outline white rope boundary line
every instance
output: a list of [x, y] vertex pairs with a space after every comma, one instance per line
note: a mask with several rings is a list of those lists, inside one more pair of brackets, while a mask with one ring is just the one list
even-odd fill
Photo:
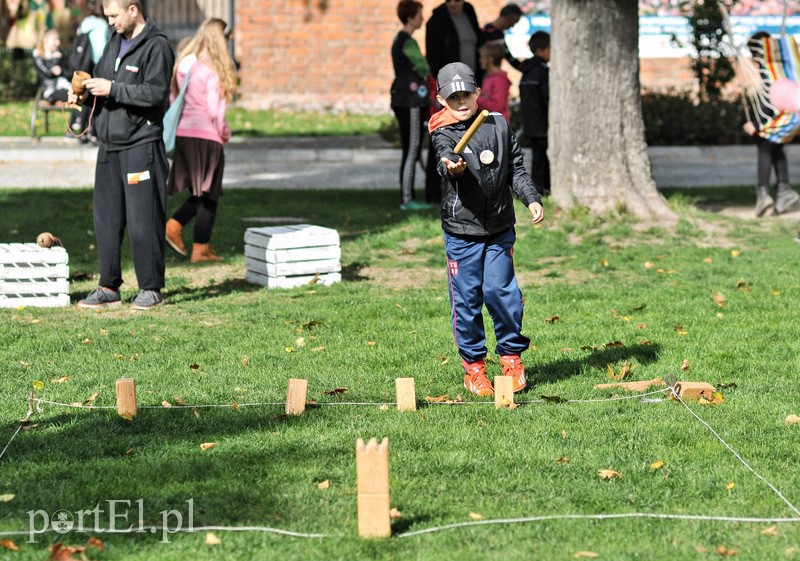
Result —
[[688, 410], [690, 414], [694, 417], [710, 431], [733, 455], [738, 461], [758, 479], [767, 485], [794, 513], [800, 516], [800, 512], [776, 487], [757, 472], [742, 458], [740, 454], [729, 445], [711, 426], [694, 412], [681, 398], [672, 387], [670, 390], [678, 401]]
[[[236, 408], [249, 407], [276, 406], [284, 406], [285, 402], [256, 402], [254, 403], [208, 404], [201, 404], [191, 405], [187, 404], [161, 405], [142, 405], [136, 407], [139, 409], [168, 409]], [[643, 400], [649, 396], [659, 394], [669, 391], [668, 387], [658, 390], [627, 396], [621, 396], [609, 398], [587, 399], [561, 399], [560, 403], [593, 403], [612, 402], [628, 400], [641, 400], [646, 403], [654, 403], [662, 400]], [[115, 410], [116, 406], [87, 405], [75, 403], [66, 403], [37, 398], [33, 398], [32, 403], [36, 404], [36, 412], [43, 413], [42, 405], [50, 405], [60, 407], [89, 410]], [[308, 408], [334, 406], [396, 406], [397, 402], [307, 402]], [[447, 400], [443, 401], [431, 401], [419, 402], [427, 406], [460, 405], [494, 406], [494, 401], [472, 401], [468, 402], [462, 401]], [[522, 405], [548, 403], [547, 399], [515, 401], [515, 405]]]
[[109, 534], [126, 534], [149, 533], [154, 534], [159, 533], [173, 535], [177, 533], [195, 533], [211, 531], [252, 532], [273, 533], [290, 537], [314, 539], [337, 537], [336, 535], [296, 532], [277, 528], [254, 526], [196, 526], [189, 528], [173, 528], [158, 526], [136, 526], [130, 528], [110, 529], [112, 528], [85, 527], [78, 529], [72, 529], [67, 532], [58, 532], [52, 528], [39, 531], [0, 531], [0, 536], [17, 536], [34, 534], [39, 535], [48, 533]]
[[525, 523], [548, 521], [571, 520], [600, 520], [598, 521], [633, 518], [648, 518], [674, 520], [710, 521], [741, 523], [793, 523], [800, 522], [800, 518], [774, 518], [736, 517], [705, 515], [646, 513], [634, 513], [604, 514], [579, 514], [547, 515], [517, 518], [480, 520], [456, 523], [399, 534], [395, 537], [401, 538], [412, 537], [447, 530], [474, 526]]
[[0, 453], [0, 460], [1, 460], [12, 443], [19, 433], [23, 428], [34, 412], [33, 403], [33, 398], [31, 393], [28, 402], [28, 410], [26, 416], [20, 421], [18, 426], [6, 445]]
[[[770, 518], [651, 513], [642, 513], [545, 515], [517, 518], [495, 519], [463, 522], [429, 528], [395, 535], [399, 538], [413, 537], [448, 530], [476, 526], [510, 524], [565, 520], [607, 520], [641, 518], [676, 520], [711, 521], [741, 523], [800, 523], [800, 518]], [[313, 539], [335, 537], [327, 534], [302, 533], [268, 527], [250, 526], [235, 527], [221, 526], [205, 526], [171, 531], [165, 527], [149, 526], [122, 530], [97, 528], [83, 529], [76, 532], [86, 532], [120, 534], [166, 531], [170, 533], [193, 533], [205, 531], [259, 532], [272, 533], [294, 537]], [[705, 421], [694, 412], [682, 399], [672, 385], [666, 389], [696, 419], [709, 430], [738, 461], [758, 479], [764, 483], [796, 514], [800, 516], [800, 512], [776, 487], [757, 472]], [[33, 404], [36, 403], [36, 410], [41, 413], [41, 404], [46, 404], [85, 409], [114, 409], [114, 406], [89, 406], [73, 404], [65, 404], [31, 397], [28, 412], [7, 444], [0, 454], [0, 460], [12, 442], [34, 411]], [[253, 404], [210, 405], [144, 406], [140, 408], [159, 409], [213, 407], [224, 407], [228, 408], [249, 406], [272, 405], [283, 405], [283, 403], [251, 403]], [[649, 395], [664, 393], [663, 389], [632, 396], [592, 400], [565, 400], [561, 403], [591, 403], [644, 398]], [[394, 405], [394, 403], [371, 403], [339, 402], [320, 405]], [[481, 402], [432, 402], [427, 405], [493, 404]], [[30, 535], [30, 531], [0, 531], [0, 536]], [[534, 400], [520, 403], [543, 403], [548, 400]], [[39, 533], [53, 532], [55, 529], [49, 529]]]
[[[635, 513], [545, 515], [515, 518], [493, 519], [455, 523], [393, 535], [397, 538], [408, 538], [460, 528], [490, 525], [500, 525], [571, 520], [579, 521], [583, 520], [602, 521], [624, 519], [649, 519], [722, 522], [732, 523], [773, 524], [800, 523], [800, 518], [760, 517], [739, 517], [731, 516], [633, 512]], [[284, 536], [309, 539], [347, 537], [341, 534], [303, 533], [276, 528], [256, 526], [232, 526], [211, 525], [172, 529], [160, 526], [145, 526], [122, 529], [95, 528], [72, 529], [67, 533], [124, 534], [165, 532], [170, 535], [215, 531], [272, 533]], [[31, 530], [24, 531], [0, 531], [0, 536], [8, 537], [30, 535]], [[44, 530], [32, 532], [38, 535], [57, 532], [53, 527]]]

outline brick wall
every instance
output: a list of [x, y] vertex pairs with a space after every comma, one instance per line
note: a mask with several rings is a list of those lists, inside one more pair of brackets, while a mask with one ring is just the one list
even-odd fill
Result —
[[[316, 110], [346, 110], [389, 112], [389, 89], [393, 76], [390, 49], [393, 38], [401, 26], [395, 12], [396, 0], [236, 0], [236, 41], [237, 57], [240, 63], [241, 93], [240, 105], [250, 108], [266, 109], [301, 108]], [[645, 88], [691, 87], [693, 79], [686, 59], [643, 59], [641, 65], [641, 82]], [[470, 0], [482, 25], [494, 19], [506, 0]], [[423, 11], [426, 21], [431, 12], [443, 0], [423, 0]], [[424, 25], [414, 36], [424, 50]], [[519, 73], [508, 72], [513, 84], [518, 83]]]

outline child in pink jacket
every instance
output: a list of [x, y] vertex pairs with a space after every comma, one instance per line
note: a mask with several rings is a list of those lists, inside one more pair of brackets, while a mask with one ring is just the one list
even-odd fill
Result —
[[225, 34], [226, 22], [212, 17], [203, 23], [198, 31], [179, 55], [172, 81], [172, 100], [176, 96], [188, 78], [182, 113], [177, 127], [174, 160], [170, 170], [167, 193], [171, 195], [186, 190], [190, 193], [187, 199], [168, 221], [166, 227], [166, 242], [181, 255], [188, 255], [182, 239], [183, 226], [195, 219], [194, 238], [190, 260], [194, 262], [219, 261], [224, 259], [216, 254], [210, 240], [221, 192], [225, 159], [223, 146], [230, 138], [231, 132], [225, 118], [227, 102], [233, 97], [236, 85], [234, 66], [227, 49]]
[[510, 119], [509, 100], [510, 81], [505, 71], [501, 70], [500, 65], [506, 53], [504, 46], [496, 42], [484, 44], [479, 50], [481, 67], [485, 72], [481, 89], [481, 94], [478, 102], [481, 107], [492, 112], [498, 112], [502, 114], [508, 123]]

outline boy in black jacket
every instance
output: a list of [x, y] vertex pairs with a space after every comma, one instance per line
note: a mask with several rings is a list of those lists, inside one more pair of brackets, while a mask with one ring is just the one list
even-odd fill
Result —
[[550, 195], [550, 173], [549, 160], [547, 155], [548, 143], [549, 78], [550, 42], [550, 35], [543, 31], [537, 31], [529, 38], [529, 46], [534, 56], [530, 59], [524, 61], [521, 66], [522, 76], [519, 84], [523, 129], [531, 144], [532, 160], [531, 175], [541, 195]]
[[134, 267], [140, 291], [130, 303], [133, 310], [149, 310], [164, 303], [160, 291], [164, 286], [164, 254], [166, 211], [166, 181], [169, 167], [162, 138], [162, 119], [168, 105], [174, 55], [165, 35], [150, 21], [145, 20], [140, 0], [104, 0], [104, 13], [115, 30], [94, 70], [96, 76], [84, 82], [87, 91], [97, 98], [96, 130], [100, 144], [96, 165], [93, 207], [100, 273], [99, 287], [78, 303], [78, 307], [95, 308], [121, 305], [119, 288], [123, 282], [121, 271], [121, 242], [127, 225]]
[[513, 263], [514, 226], [516, 221], [512, 190], [530, 211], [533, 223], [541, 222], [544, 216], [541, 198], [525, 169], [520, 145], [501, 114], [492, 112], [463, 150], [463, 158], [453, 151], [475, 118], [480, 91], [471, 68], [461, 63], [451, 63], [442, 68], [437, 79], [438, 93], [437, 98], [444, 108], [432, 117], [429, 124], [432, 145], [437, 157], [439, 174], [445, 178], [442, 205], [442, 221], [448, 265], [453, 335], [465, 370], [464, 386], [478, 396], [491, 396], [494, 390], [486, 375], [485, 357], [487, 353], [482, 308], [485, 304], [493, 320], [497, 344], [495, 351], [500, 357], [503, 375], [512, 376], [515, 393], [526, 387], [525, 371], [519, 355], [529, 347], [530, 340], [522, 334], [523, 298], [515, 277]]

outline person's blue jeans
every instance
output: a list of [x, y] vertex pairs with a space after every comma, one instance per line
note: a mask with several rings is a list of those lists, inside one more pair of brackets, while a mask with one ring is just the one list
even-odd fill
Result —
[[482, 309], [485, 305], [493, 321], [497, 344], [495, 352], [499, 355], [518, 355], [529, 347], [530, 340], [521, 334], [524, 301], [515, 276], [513, 263], [514, 228], [489, 237], [463, 237], [445, 233], [445, 248], [448, 261], [448, 272], [453, 336], [461, 357], [470, 363], [484, 358], [487, 353], [485, 332]]

